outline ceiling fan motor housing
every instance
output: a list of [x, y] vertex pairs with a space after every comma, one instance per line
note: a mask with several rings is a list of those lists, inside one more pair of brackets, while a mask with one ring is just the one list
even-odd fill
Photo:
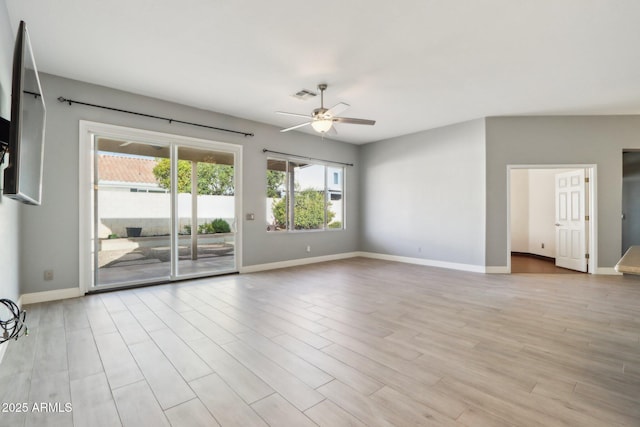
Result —
[[[322, 83], [317, 86], [320, 92], [321, 100], [320, 107], [313, 110], [311, 116], [311, 121], [310, 121], [281, 130], [281, 132], [285, 132], [303, 127], [310, 124], [318, 133], [325, 133], [331, 130], [334, 122], [367, 125], [375, 125], [375, 120], [341, 117], [340, 114], [350, 106], [348, 104], [341, 102], [328, 109], [324, 107], [324, 92], [327, 88], [327, 84]], [[309, 116], [295, 113], [276, 112], [280, 114], [290, 115], [305, 118]]]
[[326, 114], [328, 110], [329, 109], [323, 108], [317, 108], [315, 109], [314, 109], [312, 114], [313, 118], [318, 119], [329, 118], [330, 115]]

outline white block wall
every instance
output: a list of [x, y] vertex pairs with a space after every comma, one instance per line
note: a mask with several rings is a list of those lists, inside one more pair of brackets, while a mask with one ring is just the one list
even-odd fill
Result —
[[[98, 201], [98, 211], [99, 223], [98, 238], [105, 238], [112, 234], [116, 234], [121, 237], [126, 236], [126, 227], [142, 227], [142, 236], [164, 235], [170, 233], [170, 221], [171, 195], [167, 193], [142, 193], [104, 190], [99, 192]], [[206, 196], [198, 196], [198, 224], [202, 224], [217, 218], [223, 218], [232, 226], [235, 218], [233, 196]], [[179, 232], [185, 232], [185, 226], [191, 224], [191, 195], [180, 193], [178, 199]]]

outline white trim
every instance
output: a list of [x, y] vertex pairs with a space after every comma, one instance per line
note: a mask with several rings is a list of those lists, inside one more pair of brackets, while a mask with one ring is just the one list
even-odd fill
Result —
[[426, 266], [443, 268], [478, 273], [486, 273], [486, 266], [474, 265], [435, 260], [408, 257], [385, 254], [368, 252], [357, 252], [357, 256], [367, 257], [368, 258], [377, 259], [414, 264]]
[[2, 361], [7, 349], [9, 345], [9, 341], [7, 341], [5, 342], [0, 344], [0, 366], [2, 363]]
[[598, 233], [597, 231], [598, 219], [597, 188], [597, 165], [593, 164], [589, 170], [589, 207], [590, 213], [589, 228], [589, 250], [590, 258], [588, 264], [588, 269], [598, 275], [598, 265]]
[[498, 266], [487, 267], [479, 265], [474, 265], [427, 259], [407, 257], [387, 254], [357, 251], [324, 256], [306, 258], [242, 267], [239, 272], [243, 274], [310, 264], [351, 258], [360, 257], [398, 262], [463, 271], [477, 273], [500, 274], [508, 273], [506, 267]]
[[179, 218], [177, 214], [178, 210], [178, 147], [172, 144], [169, 148], [170, 153], [169, 157], [170, 165], [170, 207], [169, 218], [171, 219], [170, 232], [170, 280], [172, 281], [176, 280], [178, 268], [179, 254], [179, 249], [176, 240], [180, 238], [177, 234], [179, 230]]
[[486, 266], [485, 269], [485, 273], [490, 274], [510, 274], [510, 270], [508, 267], [502, 266]]
[[27, 304], [31, 304], [50, 301], [73, 298], [77, 297], [84, 296], [85, 292], [79, 288], [68, 288], [64, 289], [40, 292], [25, 294], [22, 295], [21, 298], [22, 303]]
[[91, 239], [93, 226], [91, 206], [91, 183], [93, 180], [92, 173], [93, 145], [91, 128], [87, 122], [80, 121], [79, 128], [79, 178], [78, 183], [79, 191], [79, 215], [78, 219], [79, 235], [79, 280], [80, 288], [85, 292], [89, 290], [93, 280], [92, 276], [93, 254], [94, 246]]
[[234, 197], [235, 209], [234, 213], [235, 217], [235, 230], [231, 229], [234, 233], [234, 246], [235, 270], [238, 272], [243, 264], [243, 219], [244, 215], [243, 206], [243, 182], [242, 178], [243, 174], [243, 153], [244, 153], [242, 145], [237, 145], [236, 151], [234, 151]]
[[345, 259], [362, 256], [360, 252], [349, 252], [345, 253], [314, 257], [303, 258], [292, 260], [247, 266], [242, 267], [239, 269], [241, 274], [258, 272], [263, 271], [298, 266], [329, 261]]
[[623, 274], [616, 271], [615, 268], [611, 267], [601, 267], [596, 270], [595, 274], [602, 275], [611, 275], [622, 276]]
[[506, 205], [507, 213], [506, 229], [507, 233], [507, 274], [511, 274], [511, 178], [511, 170], [516, 169], [587, 169], [589, 178], [589, 212], [590, 219], [588, 225], [589, 240], [588, 247], [589, 258], [588, 265], [588, 274], [602, 274], [597, 266], [598, 252], [598, 241], [597, 224], [598, 220], [597, 207], [597, 164], [591, 164], [518, 164], [516, 165], [507, 165], [506, 175], [507, 183]]

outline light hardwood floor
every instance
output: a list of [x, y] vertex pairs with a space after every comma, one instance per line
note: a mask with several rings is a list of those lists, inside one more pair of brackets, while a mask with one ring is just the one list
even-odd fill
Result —
[[[640, 426], [640, 280], [631, 277], [578, 275], [485, 275], [359, 258], [294, 268], [114, 292], [27, 307], [31, 334], [11, 344], [0, 367], [0, 403], [28, 403], [28, 413], [0, 413], [1, 426], [199, 426], [344, 426], [435, 425], [454, 426]], [[72, 412], [31, 411], [33, 403], [72, 404]]]
[[511, 259], [511, 272], [514, 273], [557, 274], [585, 274], [580, 272], [563, 268], [557, 267], [556, 268], [554, 259], [546, 259], [526, 254], [512, 254]]

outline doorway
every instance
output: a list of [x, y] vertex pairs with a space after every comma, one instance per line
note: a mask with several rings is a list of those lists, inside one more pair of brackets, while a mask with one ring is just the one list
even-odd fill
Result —
[[629, 247], [635, 245], [640, 245], [640, 151], [625, 151], [623, 153], [622, 218], [622, 243], [621, 254], [625, 254]]
[[557, 274], [582, 272], [595, 272], [596, 258], [595, 165], [509, 165], [507, 172], [508, 187], [507, 260], [509, 273], [534, 273]]
[[[239, 228], [236, 213], [240, 211], [240, 164], [241, 146], [86, 122], [81, 122], [81, 159], [86, 165], [81, 171], [81, 276], [85, 281], [85, 290], [90, 291], [142, 285], [237, 272], [239, 264]], [[82, 269], [83, 258], [91, 267]]]

